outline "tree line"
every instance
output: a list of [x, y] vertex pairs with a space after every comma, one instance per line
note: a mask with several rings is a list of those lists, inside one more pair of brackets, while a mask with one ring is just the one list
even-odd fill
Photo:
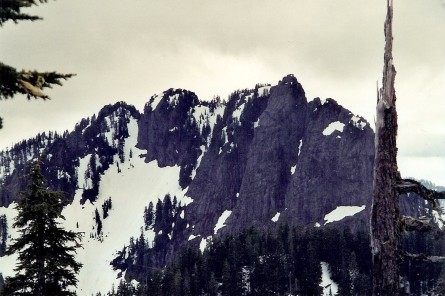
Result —
[[127, 268], [138, 269], [145, 272], [136, 273], [138, 285], [130, 284], [129, 278], [111, 291], [107, 295], [154, 295], [158, 296], [175, 295], [181, 296], [206, 295], [320, 295], [324, 288], [320, 286], [322, 273], [321, 262], [327, 263], [333, 281], [338, 284], [339, 295], [370, 295], [372, 290], [371, 255], [368, 233], [364, 230], [353, 233], [347, 228], [341, 230], [333, 227], [317, 228], [290, 227], [286, 224], [282, 224], [274, 230], [262, 231], [250, 227], [237, 234], [232, 234], [209, 241], [203, 253], [195, 246], [185, 247], [179, 252], [174, 261], [161, 268], [150, 266], [146, 256], [150, 251], [142, 236], [133, 241], [133, 248], [140, 250], [133, 253], [134, 257], [129, 256]]

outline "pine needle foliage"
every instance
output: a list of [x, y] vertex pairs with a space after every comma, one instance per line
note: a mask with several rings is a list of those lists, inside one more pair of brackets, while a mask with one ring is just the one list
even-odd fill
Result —
[[69, 296], [77, 294], [67, 289], [77, 286], [76, 276], [82, 265], [75, 260], [76, 249], [81, 247], [80, 242], [83, 234], [64, 230], [60, 225], [60, 219], [65, 219], [61, 213], [63, 206], [63, 193], [51, 190], [46, 187], [46, 182], [41, 172], [41, 163], [38, 159], [30, 165], [28, 176], [30, 180], [27, 191], [21, 193], [22, 197], [17, 205], [18, 214], [12, 227], [19, 228], [20, 237], [12, 242], [5, 254], [18, 253], [18, 262], [15, 268], [16, 276], [6, 278], [5, 285], [5, 295], [40, 296], [65, 295]]
[[27, 14], [22, 12], [21, 9], [30, 7], [34, 5], [38, 5], [38, 3], [46, 3], [48, 0], [41, 0], [37, 1], [31, 0], [0, 0], [1, 5], [0, 6], [0, 26], [2, 26], [6, 21], [11, 20], [16, 23], [19, 21], [28, 20], [33, 21], [42, 19], [40, 17]]
[[5, 99], [12, 98], [18, 94], [22, 94], [26, 95], [28, 99], [34, 98], [35, 99], [41, 98], [42, 99], [48, 99], [50, 98], [41, 91], [45, 88], [52, 88], [53, 85], [58, 85], [62, 86], [62, 79], [66, 80], [75, 74], [62, 74], [55, 72], [22, 71], [18, 71], [14, 68], [0, 62], [0, 99]]
[[[18, 94], [23, 94], [27, 96], [28, 100], [32, 98], [36, 99], [40, 98], [45, 100], [50, 98], [42, 91], [45, 88], [51, 88], [55, 85], [62, 85], [61, 80], [65, 80], [75, 75], [76, 74], [62, 74], [55, 72], [19, 71], [15, 68], [0, 62], [0, 100], [11, 98]], [[42, 19], [38, 16], [30, 15], [22, 12], [22, 9], [37, 5], [40, 3], [47, 3], [47, 0], [0, 0], [0, 26], [1, 28], [6, 21], [13, 21], [15, 24], [19, 21], [28, 20], [33, 21]], [[0, 130], [2, 127], [2, 118], [0, 118]]]

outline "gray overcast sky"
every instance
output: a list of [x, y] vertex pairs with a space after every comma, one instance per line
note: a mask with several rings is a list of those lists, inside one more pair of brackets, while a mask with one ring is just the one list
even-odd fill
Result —
[[[21, 69], [56, 70], [60, 72], [78, 74], [63, 85], [47, 92], [52, 101], [28, 101], [22, 96], [0, 103], [0, 116], [4, 118], [5, 127], [0, 131], [0, 149], [43, 131], [72, 129], [76, 122], [99, 111], [104, 105], [122, 100], [134, 105], [140, 110], [152, 95], [172, 87], [188, 89], [195, 92], [200, 99], [209, 99], [218, 94], [223, 98], [236, 89], [253, 87], [257, 83], [275, 83], [286, 74], [293, 73], [304, 87], [308, 100], [331, 97], [353, 112], [365, 117], [373, 127], [376, 98], [376, 81], [381, 81], [384, 43], [383, 26], [386, 10], [386, 0], [275, 0], [271, 1], [247, 0], [94, 0], [57, 0], [27, 10], [45, 19], [37, 22], [6, 23], [0, 30], [0, 59], [5, 63]], [[445, 0], [395, 0], [394, 50], [399, 119], [399, 162], [402, 175], [428, 179], [440, 185], [445, 185], [445, 6]]]

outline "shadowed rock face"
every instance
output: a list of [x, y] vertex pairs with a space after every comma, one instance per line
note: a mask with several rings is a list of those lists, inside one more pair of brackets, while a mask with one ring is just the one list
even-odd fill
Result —
[[[179, 182], [193, 202], [184, 208], [185, 214], [182, 222], [190, 225], [183, 233], [175, 235], [176, 240], [171, 243], [178, 247], [192, 234], [203, 238], [214, 234], [214, 227], [223, 212], [230, 211], [224, 227], [217, 231], [217, 235], [239, 230], [250, 225], [266, 228], [281, 222], [305, 225], [324, 224], [324, 217], [338, 206], [366, 206], [364, 211], [335, 223], [348, 225], [352, 230], [369, 226], [369, 212], [371, 208], [374, 152], [374, 134], [369, 124], [364, 119], [354, 115], [331, 99], [323, 102], [317, 98], [308, 102], [302, 87], [293, 75], [287, 75], [276, 86], [258, 85], [254, 88], [234, 92], [226, 103], [216, 100], [209, 102], [199, 101], [194, 93], [179, 89], [170, 89], [157, 96], [153, 96], [145, 106], [143, 114], [139, 114], [134, 108], [123, 103], [105, 107], [97, 117], [82, 120], [72, 132], [56, 136], [40, 135], [0, 154], [0, 166], [9, 170], [0, 170], [1, 185], [0, 205], [7, 206], [14, 200], [13, 192], [26, 188], [21, 176], [26, 161], [45, 147], [50, 160], [44, 170], [45, 175], [54, 188], [67, 192], [67, 199], [72, 201], [77, 184], [75, 173], [80, 159], [90, 156], [99, 160], [101, 166], [91, 172], [97, 179], [96, 187], [85, 189], [84, 199], [94, 201], [94, 194], [100, 184], [100, 174], [107, 170], [110, 163], [119, 159], [119, 150], [128, 136], [128, 123], [131, 118], [138, 121], [138, 147], [147, 151], [143, 156], [146, 162], [156, 160], [159, 166], [181, 166]], [[408, 202], [401, 207], [413, 214], [423, 205]], [[110, 141], [106, 133], [114, 135]]]
[[268, 104], [264, 111], [260, 116], [258, 125], [255, 129], [253, 139], [248, 154], [246, 169], [243, 175], [238, 200], [232, 216], [236, 226], [252, 223], [256, 225], [263, 225], [264, 221], [269, 221], [276, 213], [284, 210], [286, 201], [286, 192], [291, 178], [291, 166], [297, 161], [298, 143], [303, 136], [306, 128], [307, 104], [304, 91], [294, 76], [287, 76], [276, 86], [272, 88]]
[[[261, 227], [269, 227], [272, 223], [271, 218], [280, 213], [279, 221], [286, 221], [305, 225], [317, 223], [324, 224], [323, 217], [338, 206], [359, 206], [366, 205], [366, 210], [354, 217], [358, 222], [355, 226], [367, 227], [372, 194], [372, 173], [374, 153], [373, 132], [369, 125], [363, 118], [357, 117], [330, 99], [322, 104], [318, 98], [308, 104], [303, 88], [294, 76], [289, 75], [270, 90], [270, 95], [262, 99], [264, 103], [261, 111], [251, 117], [255, 124], [251, 125], [241, 123], [241, 127], [233, 129], [233, 143], [235, 148], [229, 151], [221, 150], [217, 140], [220, 136], [213, 137], [210, 148], [204, 156], [195, 178], [189, 188], [188, 193], [195, 201], [186, 210], [195, 228], [194, 234], [211, 235], [219, 216], [226, 210], [232, 211], [220, 233], [235, 231], [250, 225]], [[230, 110], [226, 110], [225, 121], [215, 128], [217, 136], [222, 130], [230, 128]], [[247, 115], [252, 111], [246, 106], [243, 113]]]
[[[363, 119], [356, 117], [347, 110], [340, 106], [335, 101], [328, 99], [323, 105], [320, 100], [316, 99], [308, 105], [307, 126], [301, 144], [300, 153], [296, 164], [295, 173], [292, 177], [287, 193], [286, 206], [289, 210], [289, 215], [296, 218], [301, 223], [305, 224], [317, 221], [323, 225], [323, 216], [333, 210], [338, 206], [356, 206], [365, 205], [368, 211], [371, 205], [374, 152], [373, 133], [369, 125]], [[367, 215], [362, 215], [361, 223], [368, 224]]]
[[200, 147], [206, 142], [201, 136], [197, 123], [192, 115], [195, 106], [199, 105], [199, 100], [193, 92], [177, 89], [169, 89], [161, 95], [153, 96], [144, 109], [144, 113], [141, 117], [139, 125], [138, 142], [138, 148], [147, 150], [145, 157], [146, 163], [156, 159], [160, 167], [179, 165], [181, 168], [181, 187], [185, 188], [192, 181], [189, 177], [196, 164], [197, 159], [201, 152]]
[[[200, 134], [196, 124], [191, 118], [192, 109], [200, 102], [193, 92], [181, 90], [170, 89], [162, 94], [154, 97], [147, 103], [144, 109], [144, 113], [141, 117], [139, 125], [138, 142], [138, 147], [147, 150], [146, 159], [146, 163], [156, 159], [161, 167], [167, 166], [181, 165], [191, 157], [189, 153], [199, 147], [201, 143], [199, 142]], [[154, 106], [156, 100], [158, 100], [157, 106]]]

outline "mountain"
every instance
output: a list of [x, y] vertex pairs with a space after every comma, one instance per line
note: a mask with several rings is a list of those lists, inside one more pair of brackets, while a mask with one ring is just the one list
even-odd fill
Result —
[[[338, 227], [347, 227], [353, 231], [368, 230], [371, 204], [374, 154], [374, 134], [368, 122], [363, 118], [353, 114], [331, 99], [323, 101], [318, 98], [308, 102], [302, 87], [293, 75], [287, 75], [276, 86], [258, 85], [254, 88], [236, 91], [225, 101], [216, 98], [211, 101], [200, 101], [193, 92], [181, 89], [171, 89], [151, 97], [141, 113], [133, 107], [123, 102], [105, 106], [98, 114], [80, 121], [71, 132], [40, 134], [0, 153], [0, 215], [9, 227], [0, 229], [0, 243], [16, 236], [15, 230], [11, 228], [17, 192], [27, 187], [23, 177], [27, 161], [39, 156], [44, 160], [43, 173], [52, 189], [64, 191], [68, 204], [63, 211], [66, 220], [62, 222], [66, 228], [84, 232], [83, 247], [76, 256], [84, 265], [79, 275], [78, 295], [90, 295], [96, 292], [106, 292], [122, 278], [130, 280], [138, 275], [129, 269], [129, 261], [134, 261], [129, 252], [135, 238], [142, 237], [153, 250], [148, 261], [154, 266], [162, 266], [172, 260], [183, 246], [203, 249], [211, 239], [238, 232], [250, 226], [264, 230], [286, 223], [303, 227], [321, 227], [334, 224]], [[415, 197], [402, 205], [404, 211], [419, 215], [433, 212]], [[0, 271], [4, 276], [11, 275], [15, 259], [11, 257], [0, 257]]]

